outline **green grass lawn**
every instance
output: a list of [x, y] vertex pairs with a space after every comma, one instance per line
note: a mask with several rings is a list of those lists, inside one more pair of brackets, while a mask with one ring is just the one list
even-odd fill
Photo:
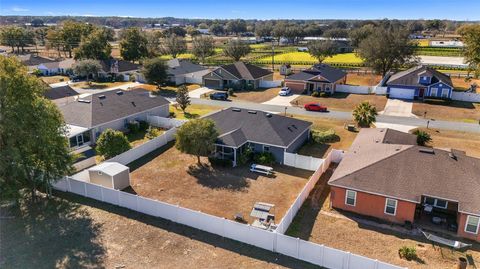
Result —
[[[312, 64], [318, 61], [307, 52], [288, 52], [275, 56], [275, 61], [280, 63], [308, 62], [312, 63]], [[323, 62], [328, 63], [340, 63], [357, 64], [361, 64], [362, 60], [357, 56], [353, 53], [345, 53], [343, 54], [338, 54], [328, 58]], [[264, 57], [257, 60], [257, 62], [264, 62], [271, 63], [271, 56], [267, 56], [269, 57]]]
[[[182, 53], [184, 54], [180, 54], [176, 57], [178, 58], [183, 59], [192, 59], [196, 57], [191, 53]], [[170, 55], [163, 55], [159, 57], [164, 60], [168, 60], [172, 59], [172, 56]]]
[[188, 106], [185, 113], [183, 113], [181, 109], [173, 106], [170, 106], [170, 113], [174, 113], [176, 119], [195, 119], [210, 113], [222, 109], [214, 106], [200, 105], [193, 104], [193, 105]]

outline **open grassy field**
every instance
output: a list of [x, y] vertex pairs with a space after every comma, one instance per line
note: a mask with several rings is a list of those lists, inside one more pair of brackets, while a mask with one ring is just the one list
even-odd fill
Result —
[[[475, 243], [473, 247], [465, 252], [452, 251], [448, 248], [433, 246], [421, 236], [414, 236], [403, 230], [396, 230], [388, 225], [380, 225], [375, 222], [366, 220], [356, 215], [343, 213], [330, 209], [330, 188], [327, 183], [335, 168], [331, 166], [322, 176], [297, 214], [287, 232], [288, 235], [317, 243], [322, 244], [400, 266], [417, 269], [455, 268], [459, 257], [471, 255], [476, 262], [480, 261], [480, 244]], [[416, 260], [408, 261], [399, 257], [398, 250], [404, 246], [415, 247], [418, 256]], [[477, 268], [471, 265], [469, 269]]]
[[478, 123], [480, 119], [480, 104], [478, 103], [455, 101], [445, 102], [447, 101], [437, 100], [439, 101], [419, 102], [414, 102], [413, 104], [412, 113], [418, 116], [423, 117], [424, 113], [427, 111], [426, 118], [441, 120], [458, 121], [473, 123]]
[[[307, 52], [296, 52], [288, 52], [281, 54], [275, 56], [275, 61], [280, 63], [297, 62], [311, 62], [312, 64], [318, 61]], [[357, 64], [362, 63], [362, 60], [353, 53], [346, 53], [342, 54], [338, 54], [328, 58], [323, 62], [327, 63], [350, 63]], [[271, 56], [261, 58], [256, 61], [260, 62], [267, 62], [265, 63], [271, 62]]]
[[72, 194], [56, 192], [52, 199], [40, 198], [38, 203], [32, 205], [28, 200], [16, 206], [8, 207], [0, 205], [1, 218], [0, 235], [0, 268], [35, 268], [39, 269], [56, 268], [221, 268], [318, 268], [313, 265], [278, 254], [168, 221]]
[[139, 195], [162, 201], [225, 218], [233, 219], [236, 213], [241, 213], [246, 221], [250, 223], [254, 220], [249, 215], [253, 205], [257, 202], [264, 202], [276, 205], [273, 212], [277, 221], [281, 219], [306, 183], [312, 172], [280, 165], [273, 165], [275, 173], [273, 176], [265, 176], [249, 171], [249, 165], [234, 167], [223, 167], [211, 165], [205, 157], [200, 158], [203, 165], [199, 166], [196, 157], [192, 155], [181, 153], [170, 143], [162, 149], [129, 164], [131, 170], [130, 179], [132, 190]]

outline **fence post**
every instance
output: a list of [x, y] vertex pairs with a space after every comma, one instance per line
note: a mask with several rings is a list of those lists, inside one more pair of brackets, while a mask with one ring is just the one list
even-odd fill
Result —
[[345, 257], [343, 267], [344, 269], [348, 269], [349, 267], [350, 258], [351, 254], [350, 252], [347, 252], [347, 255]]
[[101, 193], [101, 201], [104, 202], [104, 196], [103, 187], [100, 187]]
[[67, 188], [68, 192], [71, 192], [71, 186], [70, 179], [71, 178], [67, 177]]
[[87, 197], [87, 186], [86, 188], [87, 183], [84, 183], [84, 196]]
[[376, 259], [375, 258], [374, 269], [378, 269], [378, 260]]
[[298, 260], [299, 256], [300, 248], [299, 250], [300, 246], [300, 239], [299, 238], [295, 238], [297, 239], [297, 244], [296, 242], [297, 247], [297, 251], [295, 259], [296, 257]]
[[320, 261], [320, 266], [322, 266], [323, 267], [325, 262], [324, 261], [325, 259], [324, 254], [325, 250], [325, 246], [323, 244], [321, 245], [320, 258], [321, 256]]

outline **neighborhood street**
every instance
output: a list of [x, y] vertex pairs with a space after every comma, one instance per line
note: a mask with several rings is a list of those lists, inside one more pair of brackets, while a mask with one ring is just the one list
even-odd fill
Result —
[[[195, 104], [217, 106], [226, 108], [229, 107], [235, 107], [268, 111], [281, 113], [294, 114], [322, 117], [348, 121], [352, 119], [351, 112], [335, 111], [329, 111], [328, 113], [310, 112], [298, 107], [288, 107], [276, 105], [262, 104], [240, 101], [231, 102], [208, 100], [210, 99], [205, 99], [191, 98], [192, 104]], [[428, 121], [430, 128], [480, 133], [480, 125], [476, 124], [460, 122], [456, 122], [437, 120], [430, 120], [421, 118], [405, 117], [382, 115], [377, 115], [377, 123], [403, 125], [421, 127], [426, 127]]]

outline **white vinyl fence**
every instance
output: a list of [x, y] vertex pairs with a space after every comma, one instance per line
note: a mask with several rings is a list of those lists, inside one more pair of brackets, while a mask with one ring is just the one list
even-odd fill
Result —
[[386, 95], [387, 93], [387, 87], [383, 87], [378, 86], [374, 87], [373, 92], [377, 95]]
[[341, 85], [337, 85], [335, 91], [338, 92], [350, 93], [357, 94], [368, 94], [372, 92], [374, 87], [366, 86], [359, 86], [347, 85], [339, 84]]
[[165, 145], [169, 142], [175, 139], [176, 128], [173, 128], [166, 131], [166, 132], [159, 136], [143, 144], [125, 152], [112, 158], [106, 161], [113, 162], [117, 162], [126, 165], [143, 156]]
[[299, 154], [285, 152], [284, 155], [284, 165], [291, 166], [293, 167], [311, 171], [316, 171], [323, 161], [323, 159], [317, 158], [310, 156], [299, 155]]
[[98, 185], [69, 178], [65, 178], [54, 184], [54, 188], [61, 191], [69, 192], [129, 209], [149, 215], [165, 219], [204, 231], [271, 251], [279, 253], [328, 268], [337, 269], [402, 269], [399, 267], [368, 258], [295, 238], [278, 233], [264, 230], [222, 218], [178, 206], [112, 189]]
[[451, 99], [453, 100], [469, 102], [480, 102], [480, 94], [475, 93], [471, 93], [459, 92], [453, 91], [452, 94]]
[[[284, 234], [287, 230], [294, 218], [297, 213], [322, 175], [328, 168], [332, 162], [339, 163], [343, 157], [344, 153], [343, 151], [334, 149], [329, 153], [325, 159], [321, 159], [313, 158], [320, 161], [318, 163], [314, 170], [316, 172], [311, 176], [309, 180], [288, 210], [282, 219], [277, 227], [276, 232], [279, 233]], [[308, 157], [299, 155], [306, 160], [308, 160]], [[301, 161], [301, 158], [296, 159]], [[296, 166], [294, 167], [301, 168]]]
[[259, 87], [262, 88], [267, 88], [280, 87], [282, 84], [282, 80], [266, 81], [264, 80], [259, 82]]
[[175, 127], [179, 127], [184, 124], [187, 120], [181, 120], [168, 118], [156, 116], [148, 115], [147, 118], [147, 122], [151, 125], [155, 127], [165, 128], [166, 129], [170, 129]]

